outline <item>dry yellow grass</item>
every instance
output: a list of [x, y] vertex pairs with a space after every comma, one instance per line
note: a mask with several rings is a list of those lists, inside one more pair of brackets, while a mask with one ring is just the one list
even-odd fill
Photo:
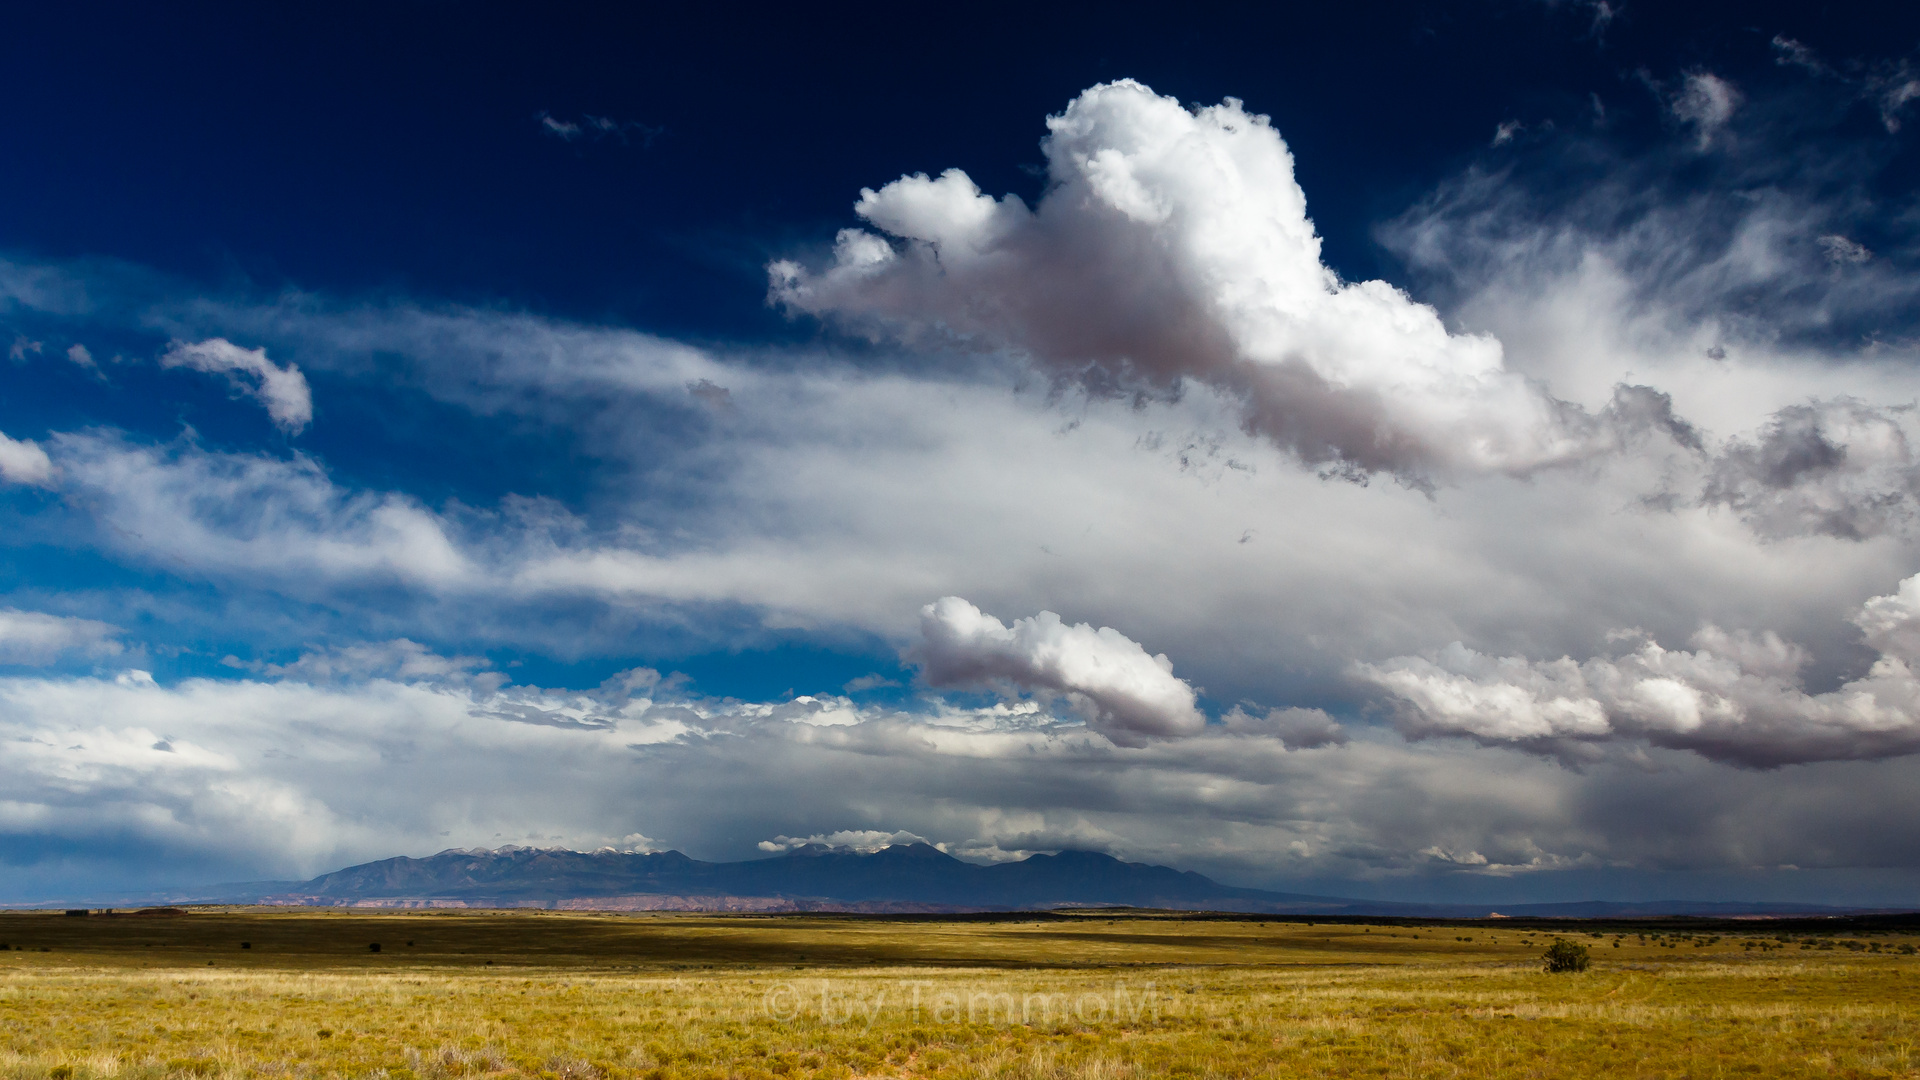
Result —
[[669, 916], [394, 914], [230, 911], [156, 920], [0, 915], [0, 1045], [0, 1076], [12, 1080], [157, 1080], [192, 1077], [630, 1080], [646, 1077], [1510, 1077], [1919, 1076], [1920, 963], [1901, 936], [1779, 942], [1763, 932], [1653, 938], [1577, 935], [1596, 954], [1584, 975], [1542, 975], [1537, 958], [1552, 935], [1508, 926], [1376, 927], [1095, 917], [1010, 923]]

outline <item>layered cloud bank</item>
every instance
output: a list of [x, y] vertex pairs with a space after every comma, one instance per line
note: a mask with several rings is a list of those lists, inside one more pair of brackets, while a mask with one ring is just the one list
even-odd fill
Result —
[[1489, 657], [1455, 642], [1432, 658], [1406, 657], [1357, 667], [1361, 677], [1396, 696], [1403, 729], [1414, 735], [1454, 734], [1557, 751], [1610, 739], [1637, 739], [1746, 765], [1773, 766], [1796, 762], [1900, 756], [1920, 749], [1920, 577], [1904, 580], [1897, 593], [1870, 599], [1852, 619], [1880, 655], [1867, 675], [1828, 693], [1808, 694], [1799, 681], [1807, 652], [1769, 632], [1756, 636], [1705, 628], [1694, 636], [1694, 651], [1666, 650], [1650, 639], [1622, 657], [1537, 662], [1520, 657]]
[[[1659, 763], [1595, 761], [1578, 775], [1526, 753], [1370, 738], [1295, 751], [1264, 731], [1211, 727], [1189, 738], [1122, 748], [1074, 723], [996, 707], [904, 710], [811, 696], [775, 703], [690, 697], [649, 671], [626, 672], [589, 691], [506, 686], [441, 673], [464, 665], [397, 643], [388, 651], [436, 669], [424, 678], [387, 674], [187, 679], [165, 687], [135, 668], [114, 677], [0, 676], [0, 735], [11, 749], [0, 779], [0, 828], [60, 853], [0, 882], [0, 902], [98, 886], [105, 861], [123, 880], [197, 874], [205, 882], [242, 868], [290, 879], [369, 859], [469, 846], [672, 847], [726, 859], [820, 843], [866, 850], [925, 838], [981, 861], [1065, 848], [1097, 848], [1267, 883], [1342, 878], [1376, 883], [1454, 872], [1505, 880], [1581, 868], [1742, 872], [1789, 863], [1814, 871], [1873, 864], [1920, 842], [1911, 819], [1882, 820], [1878, 810], [1916, 780], [1911, 764], [1814, 766], [1798, 788], [1673, 754]], [[824, 823], [820, 832], [793, 836], [781, 826], [797, 819]], [[1677, 816], [1693, 824], [1681, 831], [1657, 826]]]

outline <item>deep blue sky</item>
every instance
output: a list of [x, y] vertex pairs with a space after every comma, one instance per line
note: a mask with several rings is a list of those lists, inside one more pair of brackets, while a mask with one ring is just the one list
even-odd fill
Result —
[[[1235, 96], [1272, 117], [1291, 145], [1332, 265], [1353, 278], [1394, 274], [1370, 231], [1483, 149], [1495, 124], [1508, 118], [1580, 120], [1597, 94], [1628, 139], [1658, 137], [1661, 112], [1636, 78], [1706, 66], [1742, 82], [1782, 80], [1767, 42], [1783, 33], [1831, 56], [1890, 56], [1920, 41], [1920, 15], [1903, 8], [1832, 4], [1627, 4], [1601, 24], [1588, 4], [1497, 1], [1477, 4], [1075, 5], [974, 6], [947, 19], [897, 19], [857, 6], [408, 3], [369, 5], [18, 5], [4, 17], [1, 135], [10, 165], [0, 186], [0, 235], [10, 249], [46, 257], [113, 256], [198, 282], [378, 295], [394, 291], [630, 323], [666, 334], [734, 340], [805, 334], [762, 304], [766, 257], [828, 240], [858, 189], [902, 173], [965, 166], [986, 191], [1036, 194], [1040, 118], [1094, 83], [1129, 76], [1188, 102]], [[636, 125], [621, 137], [568, 144], [542, 136], [538, 112], [572, 123], [589, 114]]]
[[[193, 694], [318, 686], [300, 706], [249, 699], [202, 737], [211, 763], [326, 753], [273, 740], [333, 728], [274, 710], [363, 711], [380, 733], [428, 724], [429, 705], [364, 705], [397, 687], [498, 719], [488, 668], [553, 708], [571, 690], [588, 720], [625, 706], [602, 679], [652, 666], [710, 725], [631, 767], [556, 749], [524, 781], [598, 792], [563, 814], [532, 798], [483, 812], [445, 794], [355, 811], [350, 791], [289, 786], [326, 827], [296, 844], [196, 795], [223, 787], [118, 757], [68, 788], [69, 764], [0, 769], [0, 796], [45, 816], [0, 821], [0, 856], [51, 889], [291, 873], [438, 843], [648, 841], [736, 858], [770, 837], [905, 830], [986, 856], [1078, 844], [1244, 879], [1391, 895], [1555, 896], [1664, 891], [1885, 899], [1920, 875], [1920, 834], [1852, 839], [1910, 810], [1908, 742], [1828, 740], [1816, 696], [1863, 678], [1890, 647], [1859, 612], [1919, 569], [1906, 434], [1915, 392], [1917, 9], [1850, 4], [1478, 3], [977, 6], [902, 14], [866, 7], [421, 3], [306, 5], [15, 5], [0, 14], [0, 340], [0, 433], [47, 448], [50, 472], [0, 489], [0, 712], [22, 740], [79, 751], [92, 694], [152, 692], [171, 696], [112, 737], [137, 749], [181, 740]], [[1327, 266], [1344, 281], [1385, 280], [1504, 347], [1504, 369], [1604, 451], [1569, 465], [1375, 462], [1334, 434], [1326, 451], [1258, 409], [1251, 375], [1074, 354], [1028, 324], [954, 330], [975, 307], [861, 308], [872, 296], [769, 303], [769, 262], [824, 266], [863, 189], [958, 166], [987, 194], [1047, 198], [1046, 123], [1092, 86], [1128, 78], [1194, 107], [1236, 98], [1284, 137]], [[1169, 657], [1207, 727], [1286, 755], [1242, 805], [1199, 779], [1190, 805], [1083, 761], [1040, 773], [912, 758], [867, 714], [836, 764], [754, 742], [794, 694], [1028, 731], [1029, 713], [986, 715], [1002, 695], [1118, 737], [1116, 754], [1176, 752], [1172, 729], [1128, 734], [1098, 697], [1027, 672], [945, 676], [919, 607], [953, 592], [1008, 623], [1049, 609]], [[1769, 640], [1799, 660], [1744, 659], [1742, 693], [1789, 694], [1792, 724], [1747, 701], [1737, 738], [1673, 733], [1610, 700], [1609, 735], [1508, 729], [1498, 709], [1437, 722], [1368, 674], [1412, 657], [1622, 658], [1648, 639], [1713, 660]], [[249, 381], [166, 359], [170, 348], [217, 337], [302, 369], [313, 423], [275, 423]], [[326, 738], [394, 764], [441, 752], [481, 777], [522, 750], [398, 748], [343, 728]], [[1536, 771], [1478, 802], [1451, 778], [1413, 799], [1400, 776], [1504, 776], [1509, 757]], [[1760, 852], [1717, 832], [1759, 804], [1789, 806]], [[1639, 383], [1674, 412], [1635, 412], [1607, 395]]]
[[[1490, 132], [1505, 119], [1587, 125], [1600, 100], [1611, 145], [1625, 152], [1672, 135], [1673, 124], [1645, 83], [1704, 66], [1747, 84], [1787, 81], [1768, 42], [1782, 33], [1832, 56], [1885, 56], [1920, 38], [1920, 14], [1891, 10], [1865, 20], [1844, 5], [1619, 5], [1609, 18], [1584, 3], [1495, 2], [1191, 7], [1135, 6], [977, 7], [951, 19], [903, 21], [858, 8], [407, 3], [341, 7], [62, 5], [9, 11], [0, 30], [0, 143], [12, 165], [0, 177], [0, 247], [28, 260], [118, 259], [154, 293], [269, 297], [290, 288], [351, 301], [414, 300], [520, 310], [728, 345], [838, 339], [765, 303], [766, 261], [825, 249], [858, 190], [901, 174], [963, 166], [988, 193], [1040, 194], [1040, 120], [1090, 84], [1129, 76], [1188, 102], [1238, 97], [1272, 118], [1289, 143], [1331, 266], [1348, 278], [1410, 279], [1374, 232], [1458, 169], [1510, 163], [1487, 153]], [[587, 511], [594, 492], [560, 432], [483, 421], [395, 387], [342, 386], [321, 403], [330, 420], [301, 443], [342, 476], [372, 487], [481, 502], [529, 489]], [[148, 392], [148, 373], [129, 373], [129, 393], [102, 400], [74, 370], [18, 378], [0, 419], [26, 435], [103, 421], [163, 438], [185, 423], [216, 446], [272, 435], [263, 416], [225, 411], [219, 386], [198, 387], [199, 402]], [[843, 682], [840, 663], [818, 677], [803, 643], [737, 666], [666, 629], [646, 659], [699, 669], [715, 692], [756, 695]], [[542, 114], [570, 124], [601, 116], [621, 128], [564, 142], [541, 126]], [[1881, 165], [1874, 182], [1899, 190], [1909, 182], [1912, 152]], [[586, 682], [633, 659], [625, 650], [569, 677]], [[870, 641], [848, 664], [885, 664], [889, 649]], [[130, 353], [159, 348], [151, 332], [123, 342]], [[1870, 109], [1845, 126], [1872, 128]]]

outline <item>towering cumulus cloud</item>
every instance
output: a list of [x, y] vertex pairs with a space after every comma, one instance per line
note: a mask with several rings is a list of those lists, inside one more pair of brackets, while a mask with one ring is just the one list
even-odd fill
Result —
[[1070, 694], [1089, 707], [1091, 725], [1123, 745], [1137, 745], [1146, 737], [1191, 735], [1201, 730], [1205, 722], [1192, 687], [1172, 674], [1172, 664], [1165, 655], [1155, 655], [1114, 629], [1083, 624], [1067, 625], [1052, 611], [1016, 620], [1010, 627], [961, 598], [949, 596], [926, 606], [921, 613], [922, 642], [915, 653], [928, 683], [937, 687], [1011, 683], [1015, 688]]
[[266, 407], [273, 422], [290, 433], [297, 433], [310, 423], [312, 416], [311, 394], [307, 381], [296, 365], [278, 366], [268, 359], [265, 349], [245, 349], [222, 338], [214, 338], [196, 343], [175, 343], [159, 358], [163, 367], [184, 367], [203, 372], [224, 374], [244, 392], [259, 399]]
[[1650, 640], [1623, 657], [1544, 661], [1484, 655], [1455, 643], [1432, 658], [1404, 657], [1356, 668], [1360, 676], [1394, 697], [1402, 727], [1410, 735], [1464, 735], [1489, 743], [1514, 743], [1561, 753], [1581, 743], [1640, 738], [1655, 745], [1692, 750], [1715, 759], [1762, 767], [1821, 760], [1881, 758], [1920, 752], [1920, 579], [1919, 575], [1904, 580], [1896, 593], [1870, 599], [1852, 619], [1880, 656], [1866, 676], [1827, 693], [1807, 694], [1798, 676], [1807, 654], [1770, 632], [1757, 637], [1706, 627], [1693, 637], [1694, 651], [1667, 650]]
[[1504, 366], [1501, 343], [1487, 336], [1450, 334], [1435, 311], [1383, 281], [1344, 283], [1325, 264], [1288, 149], [1265, 116], [1248, 114], [1237, 100], [1192, 111], [1136, 82], [1123, 81], [1090, 88], [1047, 124], [1048, 191], [1033, 210], [1012, 194], [996, 201], [957, 168], [933, 178], [915, 174], [861, 194], [855, 212], [887, 236], [855, 228], [840, 232], [831, 266], [814, 273], [789, 260], [771, 264], [772, 297], [792, 311], [833, 317], [855, 328], [907, 338], [938, 336], [1025, 354], [1057, 374], [1108, 387], [1169, 389], [1188, 377], [1230, 389], [1246, 401], [1246, 424], [1309, 461], [1418, 476], [1475, 471], [1523, 472], [1591, 454], [1612, 444], [1611, 426], [1547, 394]]

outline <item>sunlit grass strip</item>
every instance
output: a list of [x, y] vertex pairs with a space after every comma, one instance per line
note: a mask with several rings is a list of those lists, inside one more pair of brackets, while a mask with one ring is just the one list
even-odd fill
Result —
[[[283, 1077], [304, 1080], [628, 1080], [707, 1077], [1272, 1077], [1913, 1076], [1920, 965], [1895, 935], [1826, 949], [1754, 935], [1586, 935], [1596, 966], [1581, 975], [1543, 975], [1539, 962], [1548, 934], [1485, 928], [1369, 928], [1091, 919], [1075, 924], [901, 924], [807, 921], [490, 919], [446, 922], [341, 916], [277, 922], [195, 915], [165, 929], [50, 919], [9, 921], [61, 947], [0, 953], [0, 1080], [169, 1080]], [[1006, 963], [934, 964], [934, 955], [996, 958], [1019, 952]], [[373, 932], [399, 943], [375, 956], [365, 950]], [[256, 947], [242, 952], [228, 939], [242, 928]], [[819, 963], [746, 963], [750, 954]]]

